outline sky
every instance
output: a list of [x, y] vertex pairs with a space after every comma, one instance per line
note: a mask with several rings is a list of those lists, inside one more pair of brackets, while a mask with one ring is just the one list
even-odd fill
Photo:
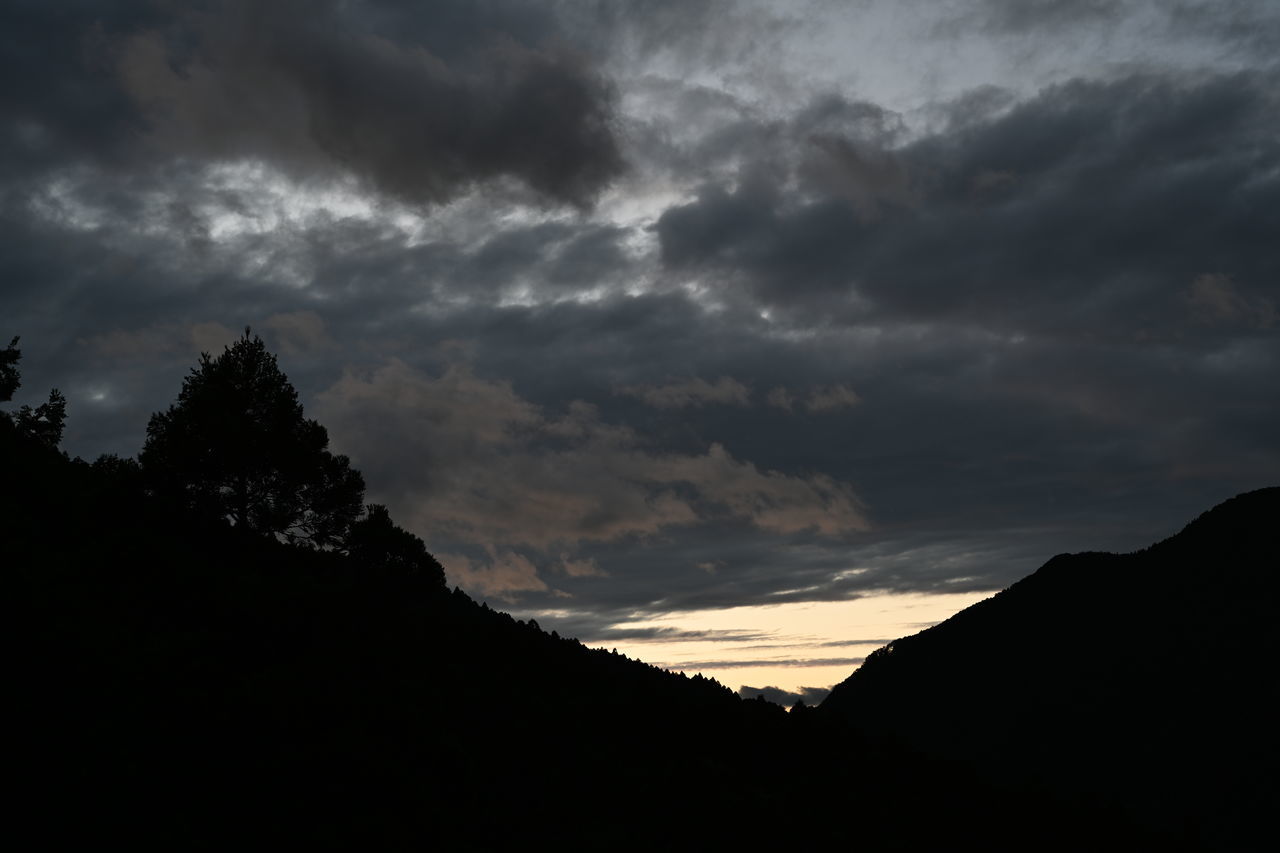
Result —
[[955, 0], [951, 1], [514, 0], [50, 3], [10, 0], [0, 13], [0, 336], [22, 335], [23, 404], [57, 386], [69, 399], [64, 449], [74, 455], [137, 454], [149, 416], [170, 404], [202, 350], [216, 354], [249, 326], [269, 343], [304, 403], [397, 521], [423, 538], [456, 586], [549, 630], [783, 701], [818, 699], [875, 648], [997, 592], [1061, 551], [1134, 550], [1164, 537], [1224, 498], [1280, 481], [1280, 7], [1269, 0]]

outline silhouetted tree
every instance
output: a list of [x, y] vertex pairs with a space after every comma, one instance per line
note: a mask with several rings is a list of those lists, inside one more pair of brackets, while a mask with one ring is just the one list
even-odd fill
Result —
[[423, 577], [442, 590], [446, 587], [443, 569], [427, 550], [422, 539], [393, 523], [386, 506], [372, 503], [367, 508], [366, 515], [352, 525], [346, 544], [349, 554], [370, 568], [388, 570], [406, 575]]
[[20, 385], [20, 375], [16, 365], [21, 357], [21, 351], [16, 347], [20, 338], [14, 337], [5, 349], [0, 350], [0, 402], [8, 402]]
[[[15, 415], [0, 413], [0, 417], [14, 426], [21, 435], [34, 440], [50, 448], [57, 448], [62, 438], [66, 414], [66, 399], [56, 388], [51, 390], [48, 401], [34, 408], [27, 405], [22, 406]], [[0, 402], [8, 402], [21, 384], [21, 377], [17, 365], [21, 358], [21, 351], [17, 346], [19, 338], [15, 336], [6, 348], [0, 351]]]
[[63, 435], [66, 412], [66, 398], [56, 389], [51, 389], [48, 401], [33, 409], [29, 406], [22, 406], [15, 417], [15, 422], [20, 432], [51, 448], [56, 448], [60, 443]]
[[244, 335], [215, 359], [205, 352], [184, 382], [176, 405], [151, 417], [140, 462], [151, 489], [203, 514], [227, 520], [237, 527], [319, 547], [332, 547], [343, 542], [363, 505], [364, 483], [361, 475], [350, 467], [348, 457], [329, 453], [327, 430], [316, 421], [305, 419], [296, 392], [261, 339], [246, 329]]
[[115, 454], [103, 454], [90, 466], [99, 488], [106, 498], [129, 502], [134, 502], [140, 499], [144, 492], [144, 481], [139, 463], [133, 458], [121, 457]]

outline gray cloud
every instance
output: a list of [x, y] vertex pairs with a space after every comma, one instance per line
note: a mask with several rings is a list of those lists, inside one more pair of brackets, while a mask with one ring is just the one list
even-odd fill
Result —
[[1016, 36], [1038, 40], [1059, 41], [1067, 34], [1102, 42], [1136, 36], [1160, 46], [1170, 43], [1192, 55], [1208, 45], [1215, 54], [1226, 48], [1256, 52], [1263, 58], [1271, 60], [1280, 31], [1280, 23], [1269, 0], [1242, 0], [1225, 4], [1210, 0], [975, 0], [955, 7], [934, 26], [939, 36], [953, 36], [957, 30], [974, 29], [1002, 36]]
[[[820, 474], [796, 478], [735, 459], [718, 444], [689, 454], [650, 449], [634, 430], [602, 421], [595, 407], [575, 400], [563, 414], [551, 414], [515, 394], [508, 383], [482, 380], [464, 366], [452, 365], [438, 378], [395, 360], [364, 376], [350, 373], [318, 397], [318, 413], [331, 430], [335, 446], [352, 457], [371, 480], [393, 484], [390, 491], [375, 490], [411, 525], [436, 543], [459, 542], [488, 548], [489, 568], [477, 571], [470, 558], [440, 556], [452, 576], [487, 593], [544, 590], [529, 559], [497, 548], [575, 549], [579, 544], [654, 536], [668, 529], [700, 525], [719, 518], [739, 520], [761, 531], [784, 535], [800, 533], [835, 536], [869, 527], [858, 498], [847, 485]], [[413, 460], [414, 479], [404, 477], [404, 459]]]
[[672, 380], [659, 384], [651, 383], [619, 387], [617, 393], [635, 397], [654, 407], [666, 409], [675, 409], [713, 404], [750, 405], [750, 389], [730, 377], [720, 377], [713, 383], [699, 377], [691, 377], [686, 379]]
[[[1201, 274], [1229, 274], [1244, 300], [1262, 300], [1276, 278], [1275, 263], [1263, 250], [1265, 211], [1276, 209], [1277, 185], [1269, 178], [1280, 159], [1273, 77], [1251, 74], [1162, 78], [1135, 76], [1107, 82], [1076, 81], [1052, 88], [985, 123], [920, 139], [893, 154], [915, 200], [906, 208], [886, 202], [873, 208], [835, 187], [821, 198], [797, 199], [779, 180], [758, 177], [732, 188], [705, 186], [696, 201], [668, 209], [655, 225], [669, 273], [714, 283], [783, 311], [820, 311], [853, 322], [871, 312], [923, 319], [947, 317], [989, 326], [1064, 334], [1188, 336], [1177, 294]], [[878, 185], [863, 181], [870, 194]]]
[[758, 57], [767, 58], [789, 30], [794, 30], [797, 21], [785, 8], [769, 3], [745, 3], [732, 0], [624, 0], [620, 2], [582, 2], [563, 0], [556, 5], [563, 25], [581, 41], [592, 43], [602, 61], [609, 59], [625, 68], [656, 63], [681, 69], [700, 69], [745, 63]]
[[158, 158], [213, 160], [264, 159], [295, 175], [350, 174], [391, 195], [414, 201], [440, 202], [482, 181], [512, 178], [553, 199], [584, 205], [623, 170], [613, 126], [613, 94], [607, 82], [578, 54], [556, 39], [553, 18], [513, 3], [437, 3], [411, 8], [391, 3], [252, 3], [227, 0], [200, 7], [129, 3], [106, 11], [74, 6], [58, 16], [11, 12], [33, 44], [55, 43], [55, 52], [5, 51], [11, 71], [26, 80], [51, 78], [53, 98], [33, 99], [16, 90], [7, 97], [17, 143], [42, 148], [59, 143], [79, 156], [127, 161], [132, 169], [150, 168]]
[[[1069, 73], [983, 78], [957, 47], [955, 74], [980, 87], [954, 98], [922, 83], [912, 105], [874, 92], [875, 53], [859, 59], [867, 72], [808, 77], [796, 69], [837, 3], [806, 24], [751, 4], [550, 3], [316, 4], [297, 22], [293, 6], [6, 5], [0, 89], [0, 315], [23, 340], [26, 389], [60, 387], [71, 399], [66, 445], [72, 453], [137, 452], [148, 415], [170, 403], [194, 358], [250, 324], [268, 338], [308, 407], [355, 456], [371, 485], [471, 589], [526, 608], [559, 609], [598, 636], [618, 622], [681, 609], [851, 598], [873, 592], [998, 590], [1060, 550], [1141, 548], [1216, 501], [1280, 477], [1280, 412], [1266, 393], [1280, 373], [1274, 240], [1280, 197], [1273, 12], [1260, 4], [1190, 4], [1152, 30], [1153, 51], [1128, 54], [1096, 24], [1113, 7], [1033, 4], [1037, 17], [964, 21], [964, 37], [992, 50], [1043, 51]], [[1128, 33], [1143, 17], [1124, 10], [1114, 29]]]
[[857, 405], [862, 400], [855, 391], [842, 383], [810, 390], [807, 395], [797, 396], [784, 387], [778, 386], [771, 389], [766, 398], [768, 405], [791, 412], [796, 405], [803, 405], [809, 412], [821, 412], [832, 411]]
[[164, 16], [152, 4], [123, 2], [100, 7], [88, 4], [10, 3], [0, 10], [0, 30], [7, 34], [0, 55], [0, 128], [0, 174], [11, 180], [25, 172], [60, 165], [69, 160], [89, 159], [112, 163], [126, 156], [128, 147], [145, 124], [136, 103], [119, 87], [112, 72], [112, 42], [122, 34], [160, 26]]
[[739, 688], [738, 693], [743, 699], [753, 699], [761, 697], [768, 701], [790, 708], [802, 700], [810, 707], [817, 706], [830, 692], [831, 687], [802, 687], [795, 691], [789, 691], [774, 686], [762, 687], [753, 687], [744, 685]]
[[1124, 17], [1124, 4], [1118, 0], [976, 0], [942, 27], [962, 22], [1003, 33], [1056, 32], [1064, 28], [1106, 25]]

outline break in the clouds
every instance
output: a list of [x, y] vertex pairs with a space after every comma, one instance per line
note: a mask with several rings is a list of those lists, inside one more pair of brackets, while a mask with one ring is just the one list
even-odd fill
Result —
[[[424, 537], [458, 584], [603, 639], [652, 613], [849, 600], [875, 592], [978, 592], [1001, 588], [1059, 550], [1142, 547], [1216, 501], [1280, 477], [1280, 294], [1274, 235], [1280, 234], [1280, 14], [1271, 2], [724, 2], [7, 3], [0, 13], [0, 335], [23, 335], [25, 394], [58, 385], [71, 402], [65, 445], [72, 454], [136, 453], [149, 414], [168, 405], [200, 351], [216, 351], [249, 324], [267, 339], [307, 405], [402, 523]], [[770, 658], [816, 660], [798, 647]]]

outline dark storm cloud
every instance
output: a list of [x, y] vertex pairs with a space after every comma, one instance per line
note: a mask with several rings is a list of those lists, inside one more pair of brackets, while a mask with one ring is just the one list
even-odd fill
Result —
[[539, 268], [546, 260], [552, 246], [568, 238], [572, 230], [564, 225], [550, 223], [504, 231], [486, 240], [466, 258], [465, 263], [453, 276], [469, 285], [496, 289], [520, 280]]
[[[872, 300], [878, 313], [919, 319], [949, 317], [987, 326], [1068, 334], [1168, 338], [1211, 334], [1213, 330], [1188, 318], [1186, 297], [1201, 275], [1227, 275], [1244, 303], [1256, 306], [1240, 322], [1266, 328], [1278, 270], [1274, 254], [1264, 249], [1280, 226], [1280, 185], [1273, 176], [1280, 159], [1275, 77], [1261, 73], [1173, 78], [1133, 77], [1107, 82], [1075, 82], [1050, 88], [992, 121], [929, 137], [898, 150], [891, 159], [911, 204], [880, 203], [873, 219], [850, 196], [796, 200], [774, 182], [751, 181], [731, 189], [707, 186], [697, 201], [667, 210], [656, 224], [664, 262], [671, 273], [722, 280], [780, 309], [791, 310], [854, 311], [854, 297]], [[874, 180], [853, 176], [867, 192], [877, 192]]]
[[[1138, 548], [1170, 533], [1210, 504], [1276, 477], [1280, 413], [1266, 393], [1280, 373], [1274, 236], [1280, 231], [1275, 81], [1272, 73], [1125, 75], [1053, 86], [1030, 98], [991, 86], [940, 106], [925, 136], [894, 111], [844, 93], [762, 103], [680, 73], [706, 46], [736, 56], [759, 21], [716, 4], [570, 4], [551, 15], [537, 4], [308, 5], [309, 22], [289, 19], [290, 6], [207, 5], [220, 16], [153, 6], [6, 6], [5, 148], [0, 213], [3, 335], [23, 334], [24, 376], [33, 395], [57, 384], [72, 397], [67, 444], [72, 453], [137, 452], [148, 415], [171, 402], [195, 357], [252, 324], [276, 351], [307, 406], [367, 475], [371, 498], [388, 501], [471, 591], [547, 610], [570, 606], [587, 634], [658, 611], [854, 598], [876, 592], [969, 592], [1002, 588], [1059, 551]], [[506, 178], [577, 203], [614, 176], [622, 143], [644, 166], [627, 190], [678, 198], [646, 233], [642, 215], [615, 222], [577, 210], [543, 211]], [[609, 86], [557, 37], [662, 54], [662, 73], [626, 83], [645, 109], [619, 119]], [[371, 210], [351, 214], [302, 197], [341, 172]], [[448, 206], [397, 205], [395, 196], [435, 200], [464, 192]], [[739, 15], [723, 35], [706, 30], [722, 14]]]
[[118, 85], [113, 70], [112, 39], [160, 25], [164, 18], [152, 4], [124, 2], [107, 5], [89, 2], [46, 3], [17, 1], [0, 7], [0, 134], [0, 174], [7, 178], [27, 170], [84, 158], [109, 160], [119, 157], [144, 124], [137, 103]]
[[[1275, 347], [1245, 348], [1227, 370], [1165, 346], [1101, 346], [1095, 342], [1010, 341], [979, 330], [945, 326], [771, 338], [770, 326], [745, 314], [704, 312], [682, 296], [668, 295], [496, 310], [479, 305], [438, 320], [403, 318], [401, 328], [408, 339], [473, 341], [477, 388], [490, 385], [479, 377], [512, 377], [508, 401], [564, 413], [577, 400], [596, 406], [589, 429], [629, 424], [645, 444], [595, 457], [591, 487], [573, 489], [580, 495], [599, 495], [601, 471], [626, 471], [625, 460], [660, 448], [697, 457], [719, 440], [734, 458], [801, 479], [820, 470], [877, 495], [868, 510], [877, 530], [823, 547], [806, 536], [786, 538], [708, 524], [668, 527], [660, 540], [595, 542], [571, 558], [592, 557], [609, 579], [563, 576], [560, 555], [520, 550], [524, 565], [496, 553], [509, 581], [526, 585], [535, 574], [551, 587], [602, 607], [717, 608], [747, 601], [841, 600], [877, 589], [963, 591], [999, 588], [1032, 570], [1054, 551], [1087, 548], [1136, 548], [1173, 531], [1162, 526], [1228, 494], [1200, 492], [1197, 458], [1213, 458], [1221, 476], [1238, 483], [1266, 469], [1275, 412], [1248, 389], [1276, 370]], [[656, 408], [617, 393], [619, 386], [669, 390], [677, 372], [691, 373], [712, 388], [731, 374], [751, 383], [750, 405]], [[827, 411], [771, 406], [765, 392], [783, 386], [796, 398], [842, 384], [857, 391], [857, 406]], [[394, 455], [360, 460], [371, 481], [390, 491], [417, 474]], [[522, 446], [517, 472], [565, 450], [547, 436]], [[1209, 285], [1204, 299], [1230, 313], [1238, 309]], [[448, 365], [439, 359], [422, 364], [428, 377], [439, 377]], [[1128, 506], [1126, 524], [1110, 530], [1110, 516]], [[1189, 398], [1202, 401], [1195, 421], [1183, 416]], [[472, 572], [493, 558], [480, 551], [470, 555]], [[519, 500], [503, 517], [519, 519], [527, 502]], [[482, 453], [511, 451], [505, 437]], [[1134, 519], [1134, 506], [1150, 507], [1146, 521]], [[628, 531], [648, 529], [633, 515]], [[431, 475], [427, 456], [418, 473]]]
[[8, 7], [4, 100], [8, 145], [33, 160], [61, 150], [64, 157], [124, 160], [137, 170], [161, 158], [266, 159], [297, 175], [346, 171], [391, 195], [415, 201], [442, 201], [480, 181], [512, 177], [553, 199], [584, 204], [621, 172], [622, 160], [612, 126], [613, 96], [608, 83], [554, 35], [554, 20], [519, 4], [446, 2], [412, 6], [388, 3], [254, 3], [229, 1], [182, 8], [165, 4], [59, 5], [55, 11]]
[[[763, 221], [777, 205], [793, 208], [800, 198], [812, 198], [813, 191], [847, 201], [861, 219], [877, 219], [884, 206], [904, 206], [912, 202], [908, 177], [894, 147], [908, 135], [903, 116], [880, 105], [831, 93], [808, 96], [798, 103], [788, 100], [785, 107], [768, 109], [723, 90], [680, 79], [646, 79], [637, 86], [650, 113], [645, 121], [633, 120], [628, 130], [635, 139], [636, 157], [654, 175], [692, 185], [713, 200], [733, 187], [738, 205], [767, 204], [757, 212]], [[803, 192], [797, 199], [795, 183]]]
[[547, 268], [546, 279], [552, 285], [577, 288], [589, 288], [615, 283], [619, 276], [626, 276], [634, 264], [621, 244], [628, 235], [626, 229], [613, 226], [600, 226], [581, 229], [561, 245], [551, 257]]
[[[1170, 490], [1159, 473], [1171, 463], [1194, 465], [1197, 453], [1237, 472], [1265, 470], [1274, 412], [1248, 388], [1277, 368], [1273, 353], [1244, 351], [1228, 371], [1194, 363], [1170, 384], [1168, 348], [1142, 349], [1137, 355], [1082, 343], [1068, 350], [1031, 342], [994, 346], [988, 337], [936, 327], [930, 334], [770, 337], [771, 326], [750, 313], [708, 312], [676, 293], [498, 310], [484, 303], [447, 311], [407, 312], [432, 300], [429, 283], [445, 257], [454, 265], [469, 252], [437, 246], [409, 248], [390, 234], [313, 233], [309, 242], [333, 251], [320, 263], [327, 299], [299, 304], [295, 288], [227, 275], [215, 254], [208, 269], [177, 269], [183, 256], [163, 242], [100, 229], [73, 237], [50, 226], [14, 223], [23, 251], [7, 254], [44, 271], [25, 298], [45, 320], [28, 334], [33, 369], [48, 376], [30, 387], [67, 383], [41, 355], [50, 350], [42, 332], [66, 336], [63, 363], [86, 387], [95, 374], [130, 376], [134, 409], [105, 419], [106, 403], [73, 405], [72, 429], [117, 430], [124, 438], [96, 449], [135, 453], [147, 415], [171, 401], [198, 348], [195, 336], [255, 324], [278, 349], [293, 347], [282, 362], [309, 407], [342, 441], [350, 421], [319, 406], [316, 394], [340, 382], [344, 363], [375, 376], [391, 353], [414, 353], [404, 391], [425, 386], [455, 417], [415, 431], [410, 406], [373, 414], [379, 430], [404, 430], [413, 440], [374, 440], [357, 459], [378, 499], [404, 498], [396, 517], [428, 535], [433, 549], [470, 560], [453, 580], [555, 606], [557, 592], [621, 618], [637, 608], [677, 610], [766, 602], [848, 599], [875, 590], [956, 592], [999, 588], [1030, 571], [1053, 551], [1097, 547], [1137, 548], [1157, 537], [1135, 534], [1131, 507], [1125, 535], [1098, 532], [1109, 513], [1137, 500], [1158, 520], [1174, 494], [1189, 517], [1208, 501], [1190, 482]], [[717, 516], [742, 494], [768, 497], [773, 510], [804, 507], [775, 486], [800, 487], [817, 471], [877, 496], [868, 510], [877, 530], [822, 542], [776, 515], [773, 531]], [[491, 553], [414, 523], [415, 494], [450, 501], [432, 482], [474, 470], [509, 478], [510, 505], [497, 514], [521, 534]], [[750, 386], [749, 405], [657, 408], [616, 392], [627, 386], [669, 391], [679, 373], [703, 379], [708, 388]], [[645, 493], [627, 479], [635, 464], [667, 455], [694, 467], [671, 476], [702, 491], [665, 504], [627, 504]], [[797, 402], [790, 410], [772, 404], [765, 393], [781, 388], [798, 401], [843, 385], [857, 390], [857, 406], [819, 411]], [[550, 527], [533, 510], [550, 495], [598, 502], [593, 513], [560, 513]], [[722, 474], [743, 473], [760, 488], [745, 492], [713, 474], [707, 448], [719, 441], [727, 449]], [[1211, 281], [1198, 297], [1215, 318], [1245, 310]], [[571, 550], [529, 548], [550, 532], [587, 533], [588, 543]], [[504, 411], [526, 425], [517, 434], [488, 435]], [[472, 373], [441, 382], [462, 352], [475, 361]], [[1188, 398], [1205, 402], [1199, 423], [1180, 417]], [[1173, 445], [1151, 420], [1183, 421]], [[147, 262], [120, 267], [135, 253]], [[490, 415], [469, 419], [482, 403]], [[905, 519], [926, 529], [898, 529]], [[780, 483], [758, 477], [779, 471]]]

